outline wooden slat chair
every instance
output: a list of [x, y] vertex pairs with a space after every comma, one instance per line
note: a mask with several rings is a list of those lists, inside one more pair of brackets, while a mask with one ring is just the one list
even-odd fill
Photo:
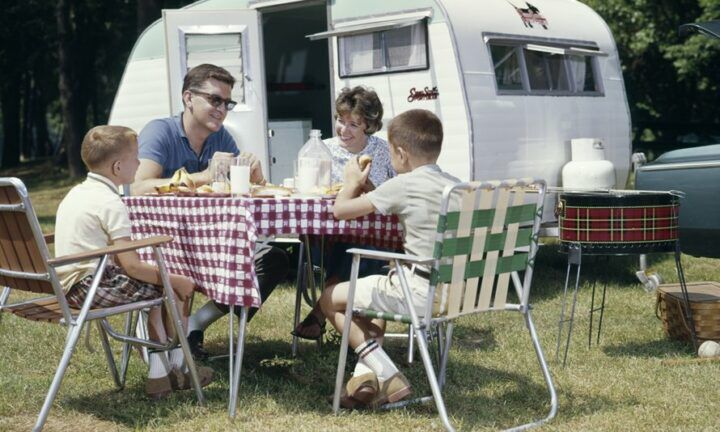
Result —
[[[439, 414], [447, 430], [454, 430], [448, 417], [442, 396], [454, 319], [469, 314], [493, 311], [513, 311], [521, 313], [525, 321], [542, 373], [550, 394], [550, 412], [545, 418], [516, 427], [515, 431], [546, 423], [556, 415], [558, 402], [552, 379], [530, 313], [529, 297], [546, 185], [543, 180], [506, 180], [500, 181], [464, 183], [447, 187], [444, 191], [433, 257], [422, 257], [357, 249], [349, 250], [354, 256], [348, 296], [346, 314], [408, 323], [412, 327], [432, 392], [432, 396], [394, 404], [388, 407], [402, 406], [413, 402], [434, 400]], [[360, 258], [387, 259], [399, 277], [406, 304], [412, 305], [412, 296], [402, 269], [404, 264], [426, 265], [431, 268], [427, 303], [424, 311], [416, 311], [411, 306], [409, 316], [354, 308], [353, 303]], [[350, 320], [345, 320], [342, 338], [333, 404], [333, 409], [337, 414], [344, 376]], [[445, 331], [438, 331], [438, 369], [436, 374], [428, 349], [428, 338], [437, 328]], [[512, 280], [518, 303], [507, 303], [508, 288]], [[519, 271], [524, 271], [524, 279], [520, 280]]]
[[[152, 237], [122, 245], [51, 259], [47, 244], [53, 240], [53, 235], [44, 237], [24, 185], [18, 178], [0, 178], [0, 285], [5, 287], [0, 298], [0, 312], [8, 311], [20, 317], [35, 321], [57, 323], [66, 327], [68, 332], [63, 354], [33, 430], [40, 431], [45, 422], [85, 323], [95, 320], [101, 336], [101, 341], [116, 385], [121, 389], [124, 385], [126, 368], [129, 358], [129, 344], [143, 346], [159, 350], [167, 350], [180, 344], [190, 369], [194, 388], [200, 405], [205, 403], [197, 372], [184, 332], [174, 293], [159, 247], [173, 239], [168, 236]], [[158, 265], [164, 290], [164, 297], [108, 308], [89, 309], [109, 257], [115, 254], [145, 247], [151, 247]], [[54, 268], [64, 265], [94, 259], [99, 261], [85, 302], [80, 309], [69, 307]], [[158, 307], [164, 304], [169, 312], [176, 336], [165, 345], [134, 337], [131, 314], [147, 308]], [[124, 346], [121, 372], [118, 371], [108, 339], [108, 335], [122, 342]], [[106, 319], [117, 314], [127, 314], [124, 333], [115, 331]], [[28, 291], [38, 296], [8, 304], [9, 297], [14, 290]]]

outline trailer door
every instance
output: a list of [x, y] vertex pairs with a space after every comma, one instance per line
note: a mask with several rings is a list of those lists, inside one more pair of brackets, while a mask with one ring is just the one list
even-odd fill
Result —
[[223, 126], [232, 134], [241, 150], [255, 153], [262, 163], [264, 172], [268, 174], [267, 133], [267, 124], [264, 69], [262, 61], [262, 46], [258, 12], [250, 9], [212, 11], [186, 10], [163, 10], [165, 29], [167, 68], [169, 76], [170, 109], [173, 114], [183, 110], [181, 90], [184, 76], [190, 68], [204, 63], [208, 63], [223, 67], [235, 77], [236, 81], [231, 98], [239, 104], [227, 116]]

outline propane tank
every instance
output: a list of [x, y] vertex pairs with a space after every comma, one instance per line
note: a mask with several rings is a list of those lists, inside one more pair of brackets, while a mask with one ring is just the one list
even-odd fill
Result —
[[615, 174], [613, 162], [605, 159], [604, 148], [602, 141], [595, 138], [577, 138], [571, 140], [571, 161], [564, 165], [562, 171], [562, 183], [564, 188], [569, 189], [612, 189], [615, 185]]

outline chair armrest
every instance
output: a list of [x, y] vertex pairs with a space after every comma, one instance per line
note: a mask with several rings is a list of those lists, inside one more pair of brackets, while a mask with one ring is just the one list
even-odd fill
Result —
[[48, 234], [44, 234], [43, 236], [46, 243], [47, 244], [53, 244], [54, 242], [54, 233], [50, 233]]
[[155, 236], [133, 241], [119, 245], [115, 245], [86, 252], [70, 255], [63, 256], [48, 260], [48, 264], [54, 267], [60, 266], [72, 263], [100, 257], [104, 255], [111, 255], [147, 247], [155, 246], [169, 242], [174, 239], [170, 236]]
[[435, 259], [431, 257], [421, 257], [413, 255], [373, 250], [369, 250], [356, 248], [352, 248], [347, 251], [347, 253], [355, 254], [367, 258], [386, 260], [399, 260], [419, 264], [431, 264]]

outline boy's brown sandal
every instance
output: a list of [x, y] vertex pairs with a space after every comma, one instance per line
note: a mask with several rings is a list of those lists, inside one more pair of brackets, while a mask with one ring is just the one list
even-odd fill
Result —
[[379, 389], [379, 384], [376, 375], [372, 371], [364, 374], [350, 378], [346, 385], [344, 394], [358, 402], [364, 405], [366, 405], [370, 403], [376, 395]]
[[[351, 378], [342, 390], [340, 398], [340, 406], [345, 409], [358, 409], [367, 408], [369, 403], [373, 400], [378, 390], [378, 382], [374, 373], [367, 373]], [[327, 399], [329, 403], [333, 403], [333, 395], [329, 395]]]
[[378, 408], [388, 403], [395, 403], [405, 398], [411, 394], [411, 385], [405, 376], [400, 372], [398, 372], [381, 384], [379, 389], [373, 400], [369, 404], [371, 408]]
[[163, 399], [167, 397], [171, 394], [173, 389], [171, 380], [168, 374], [164, 376], [159, 378], [148, 378], [146, 382], [145, 389], [146, 394], [150, 399], [155, 401]]
[[[181, 372], [179, 368], [175, 367], [171, 371], [169, 375], [170, 382], [173, 390], [184, 390], [192, 388], [192, 379], [189, 369], [186, 373]], [[207, 386], [213, 380], [214, 372], [212, 368], [200, 366], [197, 369], [199, 379], [201, 387]]]

